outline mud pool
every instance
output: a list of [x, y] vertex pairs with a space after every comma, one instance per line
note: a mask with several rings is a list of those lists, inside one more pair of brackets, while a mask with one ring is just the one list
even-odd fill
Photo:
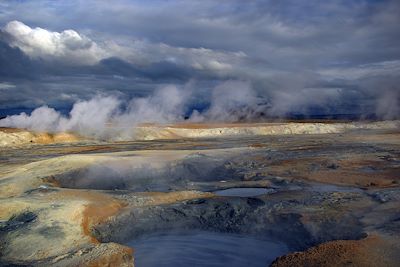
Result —
[[245, 267], [249, 266], [260, 267], [268, 266], [276, 257], [283, 255], [289, 252], [288, 248], [284, 244], [268, 240], [264, 240], [241, 235], [202, 231], [186, 231], [182, 232], [167, 232], [149, 235], [133, 240], [126, 244], [134, 248], [135, 266], [140, 267], [150, 267], [161, 266], [165, 267], [186, 266], [219, 267], [227, 266], [238, 267]]

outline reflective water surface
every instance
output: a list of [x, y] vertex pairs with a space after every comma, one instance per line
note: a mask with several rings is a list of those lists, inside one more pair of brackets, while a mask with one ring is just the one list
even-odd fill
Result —
[[289, 251], [286, 245], [269, 240], [263, 240], [241, 235], [203, 231], [187, 231], [183, 232], [161, 233], [145, 236], [131, 241], [127, 245], [134, 248], [135, 267], [141, 267], [164, 266], [164, 267], [191, 266], [220, 267], [218, 266], [245, 267], [250, 266], [259, 267], [263, 267], [267, 266], [277, 257], [287, 253]]

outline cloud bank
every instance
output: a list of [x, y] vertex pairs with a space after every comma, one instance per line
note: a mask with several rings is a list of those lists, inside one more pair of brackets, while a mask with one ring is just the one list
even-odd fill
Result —
[[[227, 98], [245, 99], [251, 105], [237, 109], [238, 117], [263, 113], [267, 105], [271, 116], [336, 114], [349, 114], [358, 117], [398, 118], [398, 99], [400, 79], [400, 33], [397, 28], [400, 23], [400, 2], [395, 0], [372, 1], [368, 0], [335, 1], [297, 0], [272, 1], [268, 0], [246, 2], [235, 0], [227, 2], [205, 1], [155, 1], [115, 0], [112, 5], [103, 1], [68, 1], [26, 0], [26, 1], [1, 1], [0, 28], [0, 116], [32, 111], [39, 106], [48, 105], [60, 110], [70, 110], [76, 101], [92, 99], [95, 95], [115, 95], [121, 98], [134, 99], [154, 96], [159, 88], [170, 84], [193, 92], [188, 97], [209, 106], [209, 117], [217, 113], [224, 101], [224, 96], [212, 108], [210, 99], [218, 99], [216, 87], [231, 80], [246, 81], [256, 97], [251, 99], [233, 86], [228, 89], [219, 89]], [[206, 114], [200, 109], [199, 119]], [[190, 89], [184, 86], [191, 83]]]

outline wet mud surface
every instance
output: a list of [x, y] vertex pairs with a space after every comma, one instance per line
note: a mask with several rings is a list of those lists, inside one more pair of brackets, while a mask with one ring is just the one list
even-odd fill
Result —
[[[188, 264], [203, 255], [219, 254], [240, 263], [249, 255], [243, 252], [244, 247], [265, 246], [265, 250], [251, 250], [260, 266], [398, 266], [400, 250], [400, 132], [393, 130], [359, 130], [343, 134], [285, 135], [119, 142], [81, 141], [74, 143], [32, 145], [18, 148], [5, 148], [0, 151], [0, 266], [119, 266], [132, 266], [135, 258], [136, 266], [179, 266], [173, 261], [180, 257]], [[184, 255], [162, 248], [163, 242], [171, 247], [187, 246], [189, 251]], [[154, 246], [154, 253], [159, 253], [160, 264], [148, 263]], [[219, 260], [210, 256], [209, 266], [216, 266]], [[208, 248], [214, 252], [204, 251], [207, 243], [212, 244]]]

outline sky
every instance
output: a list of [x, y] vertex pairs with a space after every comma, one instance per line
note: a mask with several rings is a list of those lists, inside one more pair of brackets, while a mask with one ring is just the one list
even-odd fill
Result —
[[28, 112], [45, 105], [67, 114], [75, 103], [110, 97], [117, 99], [121, 109], [130, 109], [132, 100], [136, 103], [133, 110], [141, 110], [141, 114], [148, 113], [145, 106], [138, 104], [142, 98], [148, 105], [184, 105], [179, 111], [194, 118], [204, 116], [209, 119], [234, 120], [231, 114], [261, 114], [272, 117], [293, 114], [355, 114], [365, 118], [372, 114], [382, 119], [400, 118], [400, 1], [396, 0], [267, 0], [259, 1], [223, 0], [219, 1], [201, 0], [130, 1], [126, 0], [106, 1], [79, 0], [59, 1], [37, 0], [0, 1], [0, 116], [15, 114], [24, 111]]

